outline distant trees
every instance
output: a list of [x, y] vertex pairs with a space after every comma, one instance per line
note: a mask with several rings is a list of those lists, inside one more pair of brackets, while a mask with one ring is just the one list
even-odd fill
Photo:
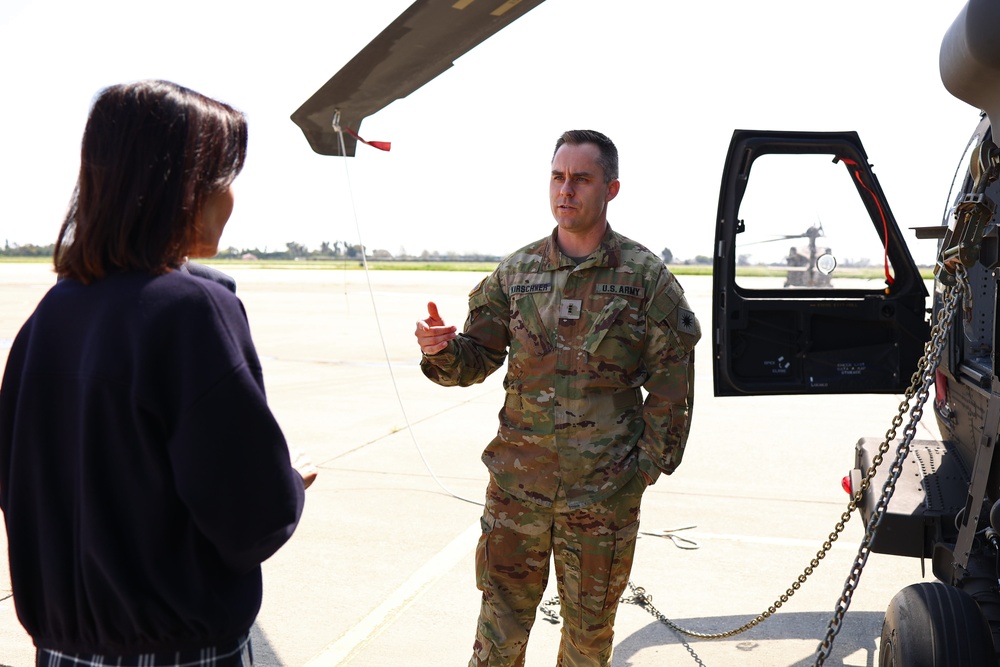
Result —
[[[311, 249], [304, 244], [292, 241], [286, 243], [283, 249], [270, 250], [266, 247], [239, 248], [232, 246], [220, 250], [217, 257], [223, 259], [249, 259], [302, 260], [315, 261], [345, 259], [360, 262], [363, 254], [366, 258], [385, 261], [402, 260], [443, 261], [482, 261], [493, 262], [501, 260], [501, 256], [481, 253], [461, 253], [454, 251], [440, 252], [436, 250], [429, 251], [425, 250], [418, 255], [408, 255], [402, 246], [397, 256], [384, 249], [370, 249], [359, 244], [346, 241], [322, 241], [317, 249]], [[54, 244], [43, 246], [28, 244], [21, 245], [7, 241], [0, 248], [0, 257], [52, 257], [55, 248]]]
[[688, 259], [680, 260], [675, 257], [669, 248], [664, 248], [660, 254], [665, 264], [701, 265], [709, 265], [713, 264], [713, 260], [710, 256], [698, 255], [693, 259]]
[[345, 241], [323, 241], [317, 250], [311, 250], [307, 245], [292, 241], [286, 243], [284, 250], [269, 250], [266, 246], [263, 250], [258, 247], [240, 249], [232, 246], [219, 253], [219, 257], [226, 258], [246, 259], [317, 260], [345, 258], [350, 259], [360, 258], [362, 251], [362, 246], [358, 244], [351, 244]]
[[39, 246], [32, 244], [21, 245], [15, 244], [10, 244], [9, 241], [5, 241], [4, 246], [0, 251], [0, 257], [51, 257], [54, 252], [54, 243], [44, 246]]
[[385, 249], [372, 249], [345, 241], [323, 241], [315, 251], [302, 244], [295, 242], [287, 242], [283, 250], [270, 250], [257, 247], [240, 249], [235, 247], [230, 247], [220, 252], [219, 257], [238, 259], [243, 258], [297, 260], [310, 260], [315, 261], [343, 259], [360, 261], [363, 253], [366, 258], [385, 261], [394, 260], [408, 260], [419, 259], [425, 261], [499, 261], [500, 256], [471, 253], [462, 254], [452, 251], [441, 253], [434, 251], [424, 251], [418, 256], [406, 255], [402, 247], [398, 256]]
[[[404, 247], [400, 247], [397, 256], [384, 249], [368, 249], [359, 244], [343, 241], [324, 241], [314, 250], [301, 243], [291, 241], [286, 243], [283, 249], [270, 250], [266, 247], [239, 248], [232, 246], [220, 250], [217, 257], [225, 259], [242, 259], [307, 260], [327, 260], [344, 259], [361, 261], [362, 253], [368, 258], [385, 261], [400, 260], [443, 261], [499, 261], [502, 256], [479, 253], [459, 253], [455, 251], [422, 250], [418, 255], [408, 255]], [[21, 245], [7, 241], [0, 250], [0, 257], [52, 257], [54, 250], [54, 244], [39, 246], [32, 244]], [[688, 264], [712, 263], [711, 258], [699, 256], [693, 260], [677, 260], [669, 248], [664, 248], [660, 254], [665, 263], [670, 264], [674, 262]]]

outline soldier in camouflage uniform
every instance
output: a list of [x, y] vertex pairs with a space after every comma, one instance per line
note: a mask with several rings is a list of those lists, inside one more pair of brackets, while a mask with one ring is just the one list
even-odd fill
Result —
[[438, 384], [467, 386], [481, 381], [507, 361], [506, 398], [497, 435], [481, 457], [491, 473], [477, 554], [477, 585], [484, 594], [471, 666], [523, 666], [527, 639], [548, 580], [550, 554], [554, 560], [563, 624], [558, 664], [567, 667], [610, 665], [614, 616], [631, 571], [642, 492], [662, 473], [671, 473], [680, 462], [689, 429], [693, 399], [693, 349], [701, 330], [676, 279], [654, 253], [610, 229], [606, 207], [619, 191], [617, 150], [608, 138], [594, 131], [570, 131], [558, 140], [552, 163], [550, 199], [557, 226], [551, 235], [512, 254], [470, 293], [468, 315], [462, 334], [443, 322], [434, 303], [428, 304], [429, 317], [416, 323], [424, 374]]

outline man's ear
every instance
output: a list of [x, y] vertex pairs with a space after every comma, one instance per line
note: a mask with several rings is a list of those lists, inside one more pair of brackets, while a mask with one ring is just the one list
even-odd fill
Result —
[[605, 201], [609, 202], [616, 197], [619, 191], [620, 187], [620, 182], [617, 178], [608, 184], [608, 193]]

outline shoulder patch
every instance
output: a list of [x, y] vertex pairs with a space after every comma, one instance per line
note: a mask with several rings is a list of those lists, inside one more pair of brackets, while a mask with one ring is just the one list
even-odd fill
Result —
[[661, 293], [653, 295], [649, 308], [649, 315], [653, 321], [661, 323], [667, 323], [672, 313], [674, 313], [678, 306], [683, 300], [683, 291], [674, 279]]
[[482, 291], [488, 276], [482, 279], [470, 292], [468, 296], [471, 297], [470, 298], [474, 296], [478, 293]]
[[676, 280], [672, 280], [665, 290], [656, 297], [650, 305], [649, 314], [652, 320], [673, 331], [685, 348], [690, 350], [701, 337], [701, 329], [700, 324], [695, 314], [690, 308], [682, 288]]
[[678, 331], [692, 335], [700, 335], [700, 327], [695, 315], [692, 311], [684, 307], [677, 307], [677, 313], [676, 326]]

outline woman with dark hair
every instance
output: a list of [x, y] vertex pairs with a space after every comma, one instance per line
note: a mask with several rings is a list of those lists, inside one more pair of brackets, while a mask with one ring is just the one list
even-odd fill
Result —
[[246, 118], [231, 107], [169, 82], [147, 81], [107, 88], [94, 101], [83, 137], [79, 179], [56, 245], [55, 266], [59, 279], [21, 329], [11, 348], [0, 392], [0, 507], [5, 515], [14, 598], [18, 617], [37, 647], [37, 665], [154, 665], [244, 666], [252, 664], [248, 633], [261, 604], [261, 564], [289, 539], [301, 515], [306, 478], [294, 469], [285, 439], [266, 403], [260, 366], [241, 301], [225, 287], [180, 269], [188, 257], [213, 256], [233, 206], [232, 183], [244, 165], [247, 141]]

